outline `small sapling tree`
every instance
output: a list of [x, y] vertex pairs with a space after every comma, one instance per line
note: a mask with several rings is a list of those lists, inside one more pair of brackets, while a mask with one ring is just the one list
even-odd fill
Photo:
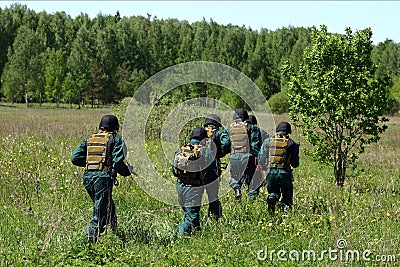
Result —
[[300, 66], [299, 71], [295, 73], [293, 66], [287, 60], [282, 66], [282, 74], [288, 82], [288, 92], [290, 107], [290, 116], [294, 124], [298, 126], [308, 142], [313, 146], [309, 151], [320, 162], [332, 164], [334, 168], [334, 174], [337, 186], [343, 186], [345, 179], [347, 167], [355, 162], [359, 155], [364, 152], [365, 145], [378, 141], [387, 127], [384, 123], [389, 120], [383, 116], [390, 108], [391, 104], [388, 88], [390, 84], [390, 77], [376, 78], [375, 73], [376, 68], [371, 59], [371, 54], [373, 47], [371, 39], [372, 33], [369, 28], [353, 33], [350, 28], [346, 29], [344, 35], [327, 33], [327, 27], [323, 25], [320, 30], [313, 28], [312, 35], [313, 44], [304, 51], [303, 62]]

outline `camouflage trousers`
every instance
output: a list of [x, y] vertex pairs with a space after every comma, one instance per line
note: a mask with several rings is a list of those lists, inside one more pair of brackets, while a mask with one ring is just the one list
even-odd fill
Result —
[[86, 190], [93, 202], [93, 215], [88, 227], [85, 232], [88, 237], [88, 239], [96, 243], [100, 235], [104, 231], [107, 224], [111, 224], [111, 228], [116, 228], [117, 221], [115, 205], [112, 198], [112, 193], [113, 183], [109, 175], [105, 172], [86, 172], [83, 178], [83, 183]]

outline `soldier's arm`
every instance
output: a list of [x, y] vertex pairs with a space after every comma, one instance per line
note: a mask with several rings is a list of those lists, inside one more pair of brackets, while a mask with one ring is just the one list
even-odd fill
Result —
[[264, 140], [268, 138], [269, 138], [269, 134], [264, 130], [261, 128], [260, 129], [261, 135], [261, 139]]
[[121, 137], [116, 137], [112, 154], [113, 163], [113, 167], [117, 172], [119, 174], [123, 176], [127, 176], [131, 175], [131, 173], [128, 167], [124, 162], [125, 157], [123, 149], [124, 143], [124, 142]]
[[223, 156], [224, 156], [229, 153], [230, 153], [231, 147], [231, 143], [229, 135], [227, 131], [226, 130], [222, 130], [221, 129], [219, 138], [221, 143], [221, 148]]
[[258, 156], [262, 144], [261, 143], [261, 137], [260, 130], [259, 132], [255, 126], [252, 126], [251, 139], [251, 149], [252, 153], [254, 156]]
[[260, 151], [258, 155], [258, 165], [259, 165], [264, 169], [266, 169], [266, 165], [267, 159], [269, 152], [269, 138], [268, 138], [266, 139], [265, 139], [261, 147]]
[[293, 144], [290, 145], [291, 149], [290, 154], [290, 164], [293, 168], [297, 168], [299, 165], [299, 144], [293, 141], [292, 140]]
[[[178, 176], [175, 169], [174, 163], [172, 164], [171, 165], [171, 170], [172, 174], [176, 177]], [[178, 152], [180, 150], [176, 150], [174, 154], [174, 159], [175, 157], [175, 156]]]
[[87, 148], [86, 147], [87, 139], [84, 139], [78, 147], [76, 147], [72, 154], [71, 158], [71, 162], [75, 165], [81, 167], [85, 167], [86, 165]]

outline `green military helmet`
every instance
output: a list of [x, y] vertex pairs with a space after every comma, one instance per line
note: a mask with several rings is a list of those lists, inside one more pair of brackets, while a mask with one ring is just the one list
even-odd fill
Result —
[[234, 120], [241, 119], [243, 121], [248, 120], [249, 118], [248, 111], [244, 108], [239, 108], [237, 109], [236, 109], [234, 114], [233, 117]]
[[222, 126], [221, 119], [218, 115], [214, 114], [208, 114], [206, 118], [204, 123], [204, 127], [206, 127], [210, 125], [217, 126], [215, 127], [220, 127]]
[[206, 138], [207, 138], [207, 132], [204, 128], [200, 127], [197, 127], [193, 129], [190, 135], [190, 139], [195, 139], [199, 141], [201, 141]]
[[102, 118], [99, 125], [99, 129], [104, 130], [111, 132], [118, 131], [119, 129], [119, 123], [117, 117], [113, 115], [106, 115], [102, 117]]
[[292, 130], [291, 132], [291, 127], [290, 123], [283, 121], [279, 123], [276, 129], [277, 134], [278, 133], [287, 134], [291, 134]]
[[256, 116], [252, 115], [249, 115], [249, 122], [253, 125], [257, 125], [258, 122]]

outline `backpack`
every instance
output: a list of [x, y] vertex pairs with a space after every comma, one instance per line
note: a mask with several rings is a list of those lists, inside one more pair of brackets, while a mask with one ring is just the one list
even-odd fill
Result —
[[86, 170], [95, 171], [102, 171], [106, 166], [107, 172], [111, 171], [112, 163], [112, 152], [114, 145], [114, 134], [106, 131], [101, 131], [92, 135], [87, 140], [87, 147], [86, 166]]
[[181, 147], [177, 152], [174, 157], [174, 172], [179, 179], [185, 180], [189, 183], [195, 181], [199, 182], [204, 180], [205, 172], [205, 166], [204, 151], [206, 147], [202, 145], [198, 145], [186, 144]]
[[237, 121], [235, 121], [230, 124], [228, 132], [231, 140], [231, 154], [240, 153], [250, 153], [249, 139], [248, 132], [248, 127], [247, 122]]

